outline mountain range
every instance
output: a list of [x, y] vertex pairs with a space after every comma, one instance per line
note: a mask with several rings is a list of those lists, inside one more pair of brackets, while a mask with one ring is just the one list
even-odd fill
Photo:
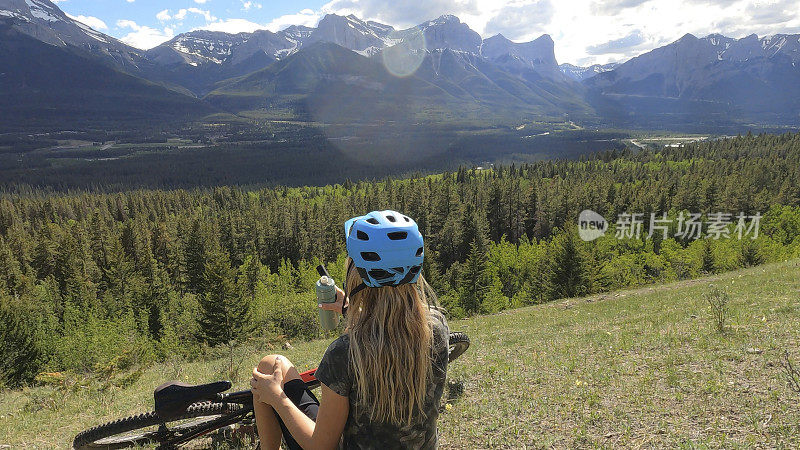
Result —
[[615, 68], [586, 80], [585, 84], [594, 97], [596, 109], [611, 120], [623, 124], [631, 124], [631, 117], [651, 117], [658, 120], [679, 114], [691, 119], [723, 121], [729, 118], [739, 118], [755, 122], [797, 124], [800, 120], [800, 35], [778, 35], [762, 38], [752, 35], [736, 40], [715, 33], [700, 39], [688, 33], [675, 42], [638, 56]]
[[567, 76], [577, 81], [583, 81], [601, 73], [613, 70], [619, 65], [619, 63], [595, 64], [590, 66], [582, 67], [567, 63], [559, 65], [560, 70]]
[[13, 118], [2, 127], [16, 129], [46, 126], [79, 126], [98, 121], [150, 123], [196, 120], [216, 111], [236, 114], [257, 111], [260, 117], [288, 117], [332, 123], [359, 121], [403, 121], [414, 123], [471, 120], [512, 123], [530, 119], [549, 118], [615, 126], [648, 127], [708, 123], [761, 123], [797, 125], [800, 121], [800, 40], [797, 35], [751, 36], [738, 40], [715, 34], [700, 39], [691, 35], [623, 63], [580, 67], [556, 62], [553, 39], [547, 34], [529, 42], [516, 43], [499, 34], [485, 39], [456, 17], [448, 14], [405, 30], [352, 16], [326, 15], [315, 28], [294, 25], [275, 33], [267, 30], [236, 34], [199, 30], [184, 33], [148, 51], [139, 50], [70, 18], [49, 0], [0, 0], [0, 59], [6, 62], [0, 72], [0, 111]]

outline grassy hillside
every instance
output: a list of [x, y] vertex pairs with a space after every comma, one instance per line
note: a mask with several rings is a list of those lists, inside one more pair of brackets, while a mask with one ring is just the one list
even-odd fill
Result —
[[[562, 301], [451, 323], [451, 329], [469, 332], [474, 346], [449, 369], [451, 384], [463, 387], [463, 395], [450, 399], [439, 420], [442, 448], [547, 447], [748, 447], [757, 446], [795, 448], [800, 444], [800, 394], [788, 389], [780, 362], [785, 349], [795, 362], [800, 362], [800, 261], [794, 260], [701, 279]], [[152, 407], [152, 389], [166, 379], [201, 382], [227, 376], [227, 358], [189, 364], [178, 361], [137, 372], [112, 375], [106, 380], [70, 380], [56, 384], [0, 394], [0, 446], [37, 448], [66, 447], [72, 436], [85, 427]], [[730, 293], [729, 326], [724, 334], [717, 332], [703, 297], [712, 284]], [[331, 339], [296, 344], [292, 350], [281, 350], [301, 368], [314, 367]], [[249, 370], [268, 349], [240, 348], [234, 358], [239, 387], [245, 387]]]

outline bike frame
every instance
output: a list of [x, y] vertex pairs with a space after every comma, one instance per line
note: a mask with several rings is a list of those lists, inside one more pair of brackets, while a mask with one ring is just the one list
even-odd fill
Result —
[[[216, 402], [227, 404], [237, 404], [244, 407], [234, 413], [223, 415], [218, 418], [207, 423], [201, 427], [188, 433], [163, 441], [159, 448], [171, 448], [185, 443], [226, 426], [232, 425], [241, 421], [249, 414], [253, 411], [253, 398], [251, 390], [244, 390], [234, 392], [217, 394]], [[316, 369], [311, 369], [300, 374], [301, 378], [310, 390], [319, 387], [320, 383], [315, 376]], [[158, 431], [166, 434], [171, 431], [163, 423]]]

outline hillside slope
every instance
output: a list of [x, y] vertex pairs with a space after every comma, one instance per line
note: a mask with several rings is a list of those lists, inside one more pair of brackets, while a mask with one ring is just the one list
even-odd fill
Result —
[[0, 27], [0, 59], [6, 63], [0, 74], [0, 116], [11, 119], [0, 122], [0, 130], [31, 129], [62, 129], [111, 126], [122, 124], [129, 127], [142, 125], [151, 127], [158, 124], [175, 123], [198, 118], [213, 111], [209, 105], [195, 98], [180, 94], [140, 78], [119, 71], [79, 53], [74, 48], [54, 46], [32, 38], [11, 28]]
[[[451, 329], [468, 332], [473, 344], [469, 351], [449, 368], [449, 379], [465, 393], [450, 399], [440, 418], [441, 448], [546, 447], [570, 448], [602, 446], [668, 448], [682, 445], [794, 447], [800, 444], [798, 393], [791, 393], [784, 381], [779, 357], [786, 349], [795, 362], [800, 361], [800, 305], [796, 296], [800, 286], [800, 261], [793, 260], [700, 279], [563, 301], [451, 322]], [[16, 447], [45, 448], [66, 447], [72, 436], [85, 427], [152, 407], [152, 389], [167, 378], [199, 383], [224, 376], [227, 358], [206, 362], [173, 362], [145, 370], [139, 377], [120, 376], [110, 383], [72, 379], [62, 387], [40, 387], [1, 393], [0, 400], [0, 443]], [[715, 331], [702, 296], [712, 283], [730, 292], [729, 330], [722, 336]], [[331, 338], [300, 344], [284, 352], [301, 369], [316, 366]], [[268, 349], [240, 348], [235, 357], [240, 389], [246, 385], [249, 370]]]

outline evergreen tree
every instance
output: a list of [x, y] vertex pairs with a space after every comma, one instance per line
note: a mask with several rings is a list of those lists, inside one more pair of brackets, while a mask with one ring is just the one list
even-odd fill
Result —
[[469, 247], [465, 262], [461, 267], [458, 289], [461, 307], [468, 313], [478, 312], [481, 305], [485, 299], [491, 284], [491, 278], [488, 269], [488, 242], [486, 227], [486, 220], [482, 213], [477, 212], [473, 207], [467, 207], [467, 219], [464, 223], [465, 228], [462, 236], [470, 238]]
[[209, 254], [204, 273], [204, 293], [200, 298], [200, 316], [199, 320], [200, 330], [200, 339], [212, 346], [223, 345], [231, 345], [251, 330], [251, 303], [249, 298], [242, 298], [238, 295], [235, 282], [236, 278], [236, 272], [230, 265], [229, 259], [224, 252], [217, 250]]
[[538, 207], [539, 199], [537, 193], [537, 189], [535, 185], [532, 185], [528, 196], [528, 200], [526, 205], [524, 225], [526, 235], [530, 238], [534, 238], [537, 227]]
[[710, 274], [715, 272], [715, 260], [711, 243], [708, 239], [703, 241], [701, 256], [701, 266], [700, 271], [706, 274]]
[[239, 268], [239, 283], [241, 287], [242, 298], [249, 298], [251, 302], [255, 301], [258, 285], [261, 279], [263, 266], [257, 257], [253, 255], [250, 255], [245, 258], [243, 265]]
[[32, 326], [24, 319], [19, 309], [11, 305], [11, 299], [0, 294], [0, 387], [4, 384], [14, 386], [31, 381], [41, 368], [42, 354], [35, 339]]
[[743, 239], [739, 258], [739, 262], [742, 267], [749, 267], [761, 264], [765, 262], [763, 255], [757, 241], [749, 239]]
[[13, 296], [17, 296], [21, 294], [23, 283], [23, 277], [18, 262], [7, 245], [2, 236], [0, 236], [0, 292], [7, 291]]
[[586, 269], [585, 258], [577, 240], [576, 232], [560, 232], [553, 240], [550, 253], [550, 259], [547, 272], [548, 286], [549, 299], [568, 298], [583, 295], [587, 290], [589, 278]]
[[507, 224], [507, 217], [504, 213], [504, 201], [502, 187], [500, 178], [493, 180], [489, 194], [489, 200], [487, 206], [487, 212], [486, 214], [488, 223], [489, 235], [491, 241], [498, 242], [503, 235]]
[[184, 251], [187, 289], [188, 291], [196, 294], [202, 292], [207, 261], [206, 249], [209, 244], [207, 237], [203, 232], [201, 218], [197, 216], [193, 222], [192, 227], [187, 238]]
[[460, 227], [460, 243], [457, 250], [457, 260], [462, 263], [472, 251], [473, 244], [477, 239], [479, 248], [483, 249], [487, 248], [488, 240], [488, 226], [486, 217], [484, 213], [478, 206], [471, 202], [464, 204], [464, 210]]

